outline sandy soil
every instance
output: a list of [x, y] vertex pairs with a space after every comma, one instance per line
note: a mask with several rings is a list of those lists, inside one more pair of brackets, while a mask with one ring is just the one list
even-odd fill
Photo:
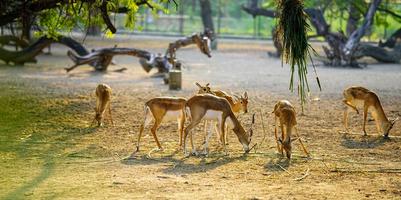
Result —
[[[369, 136], [362, 136], [362, 115], [351, 114], [351, 134], [344, 134], [341, 120], [344, 107], [341, 102], [343, 88], [352, 85], [363, 85], [379, 93], [385, 111], [390, 119], [401, 115], [401, 66], [372, 64], [363, 69], [333, 68], [318, 66], [317, 70], [324, 90], [318, 92], [311, 67], [310, 72], [311, 97], [302, 115], [296, 94], [288, 91], [289, 71], [287, 66], [281, 67], [281, 61], [267, 56], [266, 51], [273, 49], [268, 42], [227, 40], [219, 43], [219, 51], [213, 52], [213, 57], [209, 59], [194, 48], [186, 48], [179, 51], [178, 56], [185, 64], [183, 75], [183, 91], [171, 91], [157, 78], [152, 78], [141, 69], [136, 58], [128, 57], [116, 57], [117, 66], [111, 68], [128, 67], [124, 73], [109, 72], [104, 74], [93, 72], [90, 67], [81, 67], [66, 75], [63, 69], [72, 63], [66, 56], [66, 49], [56, 45], [52, 47], [53, 55], [43, 55], [39, 57], [39, 64], [32, 64], [21, 67], [0, 65], [1, 98], [9, 98], [7, 107], [14, 108], [13, 100], [27, 95], [35, 101], [41, 108], [33, 106], [25, 109], [32, 118], [24, 120], [17, 117], [16, 121], [25, 121], [16, 131], [3, 131], [14, 125], [0, 122], [3, 129], [0, 138], [0, 199], [132, 199], [136, 198], [167, 199], [337, 199], [401, 199], [401, 123], [396, 123], [390, 134], [391, 140], [385, 140], [376, 132], [374, 121], [369, 120], [367, 128]], [[177, 123], [164, 123], [157, 132], [165, 151], [148, 153], [157, 146], [150, 135], [145, 135], [140, 152], [135, 159], [125, 160], [133, 151], [139, 126], [143, 118], [143, 103], [150, 98], [163, 95], [189, 97], [196, 91], [195, 81], [202, 83], [209, 83], [216, 88], [239, 94], [247, 90], [250, 97], [250, 113], [257, 113], [254, 142], [260, 144], [249, 154], [244, 156], [240, 144], [233, 133], [229, 133], [228, 157], [224, 155], [217, 142], [217, 138], [212, 136], [210, 156], [186, 157], [178, 149]], [[298, 112], [298, 128], [312, 157], [307, 158], [295, 143], [292, 161], [288, 161], [277, 154], [273, 133], [273, 117], [269, 115], [278, 99], [288, 99], [296, 105]], [[113, 89], [113, 115], [116, 125], [97, 128], [90, 128], [95, 100], [93, 90], [99, 82], [108, 83]], [[86, 45], [90, 47], [113, 46], [142, 48], [161, 53], [172, 38], [122, 37], [109, 41], [89, 38]], [[197, 147], [202, 143], [204, 135], [200, 127], [195, 132]], [[239, 117], [245, 127], [249, 127], [251, 114], [244, 114]], [[33, 120], [40, 110], [41, 119]]]

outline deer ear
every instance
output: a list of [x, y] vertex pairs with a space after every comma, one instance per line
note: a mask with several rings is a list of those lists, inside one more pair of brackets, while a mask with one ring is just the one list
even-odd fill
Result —
[[206, 86], [208, 87], [210, 84], [211, 83], [207, 83]]
[[248, 99], [248, 96], [246, 90], [243, 95], [245, 99]]
[[196, 84], [196, 86], [200, 87], [198, 88], [202, 88], [202, 87], [198, 82], [194, 83]]

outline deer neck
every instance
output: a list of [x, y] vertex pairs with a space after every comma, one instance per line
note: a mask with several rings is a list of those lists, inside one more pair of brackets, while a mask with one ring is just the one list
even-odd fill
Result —
[[291, 143], [291, 138], [294, 126], [293, 126], [289, 123], [288, 122], [285, 126], [285, 134], [283, 139], [283, 143]]
[[380, 101], [377, 101], [375, 105], [373, 106], [374, 108], [372, 112], [372, 115], [376, 122], [377, 124], [378, 122], [381, 129], [381, 130], [385, 130], [386, 128], [390, 123], [381, 105]]
[[235, 133], [242, 144], [249, 145], [249, 143], [248, 139], [247, 134], [242, 126], [234, 114], [231, 111], [231, 113], [228, 117], [230, 118], [232, 122], [234, 127], [233, 129], [234, 133]]

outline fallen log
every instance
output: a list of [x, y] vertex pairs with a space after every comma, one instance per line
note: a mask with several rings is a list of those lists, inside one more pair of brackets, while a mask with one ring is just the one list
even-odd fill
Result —
[[357, 49], [354, 54], [355, 57], [362, 57], [364, 56], [371, 57], [380, 62], [387, 63], [400, 63], [401, 57], [401, 45], [394, 46], [393, 50], [388, 50], [384, 48], [378, 46], [374, 46], [369, 44], [360, 43]]
[[39, 38], [39, 39], [27, 47], [19, 51], [11, 51], [0, 47], [0, 60], [2, 60], [8, 64], [11, 62], [15, 64], [19, 64], [23, 65], [24, 63], [31, 62], [36, 62], [35, 57], [42, 52], [42, 50], [48, 46], [52, 43], [59, 43], [64, 45], [74, 50], [78, 55], [85, 55], [89, 52], [81, 44], [69, 37], [60, 36], [55, 40], [50, 38], [44, 37]]
[[132, 48], [120, 48], [114, 47], [112, 48], [102, 48], [94, 51], [88, 54], [82, 56], [76, 55], [69, 50], [67, 54], [75, 64], [71, 67], [65, 68], [67, 72], [72, 70], [79, 66], [92, 63], [96, 71], [106, 71], [108, 67], [112, 62], [113, 57], [117, 55], [127, 55], [137, 57], [144, 59], [151, 65], [151, 63], [157, 61], [154, 55], [146, 51], [138, 49]]

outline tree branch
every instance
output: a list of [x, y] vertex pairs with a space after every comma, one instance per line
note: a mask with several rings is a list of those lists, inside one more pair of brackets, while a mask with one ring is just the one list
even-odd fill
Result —
[[380, 8], [380, 6], [377, 10], [381, 12], [384, 12], [389, 14], [393, 16], [393, 17], [400, 18], [401, 18], [401, 15], [394, 12], [390, 10], [384, 8]]
[[116, 33], [116, 29], [114, 25], [112, 23], [109, 17], [107, 9], [107, 2], [108, 1], [104, 0], [103, 1], [100, 7], [101, 15], [103, 19], [103, 20], [107, 27], [113, 34]]
[[370, 28], [373, 22], [373, 18], [378, 7], [381, 2], [381, 0], [374, 0], [369, 7], [368, 11], [363, 22], [362, 26], [360, 27], [352, 33], [347, 41], [343, 50], [346, 56], [351, 56], [355, 48], [359, 42], [361, 38], [365, 35], [366, 30]]

